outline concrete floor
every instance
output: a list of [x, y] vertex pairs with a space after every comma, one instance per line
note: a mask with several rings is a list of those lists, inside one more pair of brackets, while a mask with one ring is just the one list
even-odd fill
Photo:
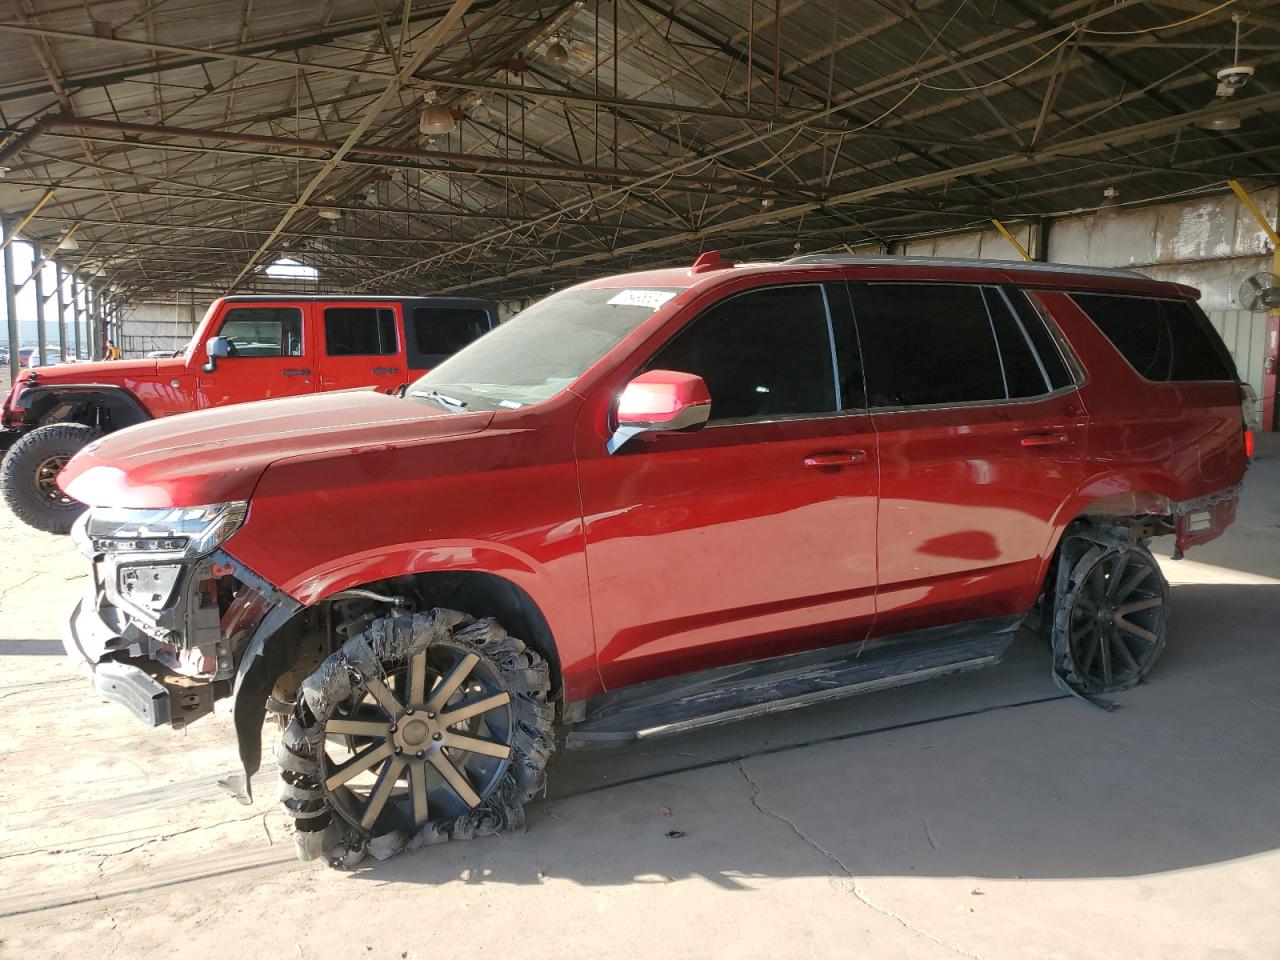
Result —
[[1032, 637], [1021, 640], [1004, 664], [984, 673], [866, 697], [632, 751], [567, 756], [554, 767], [550, 797], [531, 806], [527, 833], [420, 850], [346, 874], [296, 862], [274, 799], [273, 771], [259, 777], [257, 804], [241, 807], [215, 784], [236, 766], [229, 717], [209, 717], [185, 732], [145, 730], [118, 706], [101, 703], [63, 660], [56, 640], [59, 618], [85, 582], [85, 567], [65, 539], [35, 534], [0, 512], [0, 701], [0, 957], [124, 957], [313, 958], [806, 956], [1041, 958], [1280, 957], [1280, 716], [1280, 444], [1266, 443], [1248, 482], [1239, 522], [1226, 538], [1164, 567], [1175, 586], [1169, 648], [1149, 684], [1118, 697], [1124, 707], [1109, 715], [1061, 695], [1049, 680], [1046, 654]]

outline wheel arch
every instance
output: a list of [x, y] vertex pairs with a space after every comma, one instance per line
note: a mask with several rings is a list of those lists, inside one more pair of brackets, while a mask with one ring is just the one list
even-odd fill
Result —
[[[1105, 519], [1119, 521], [1158, 518], [1173, 520], [1175, 503], [1180, 499], [1180, 485], [1176, 477], [1169, 473], [1157, 470], [1115, 471], [1091, 478], [1080, 486], [1062, 505], [1054, 522], [1049, 540], [1042, 555], [1038, 583], [1044, 583], [1065, 537], [1074, 525], [1084, 522], [1100, 523]], [[1174, 532], [1171, 525], [1167, 531], [1161, 529], [1160, 534]]]
[[[18, 401], [25, 411], [24, 420], [32, 427], [51, 415], [58, 421], [72, 420], [101, 428], [105, 431], [120, 429], [153, 419], [151, 414], [134, 394], [123, 387], [117, 385], [88, 383], [84, 384], [39, 384], [25, 388]], [[88, 422], [73, 415], [81, 408], [102, 410], [107, 416], [91, 418]]]
[[[304, 604], [281, 592], [273, 591], [276, 602], [246, 645], [237, 670], [233, 714], [247, 795], [252, 775], [258, 771], [261, 760], [261, 732], [269, 698], [279, 681], [298, 668], [307, 647], [307, 631], [326, 619], [319, 613], [334, 596], [347, 590], [364, 590], [388, 596], [409, 598], [418, 608], [446, 607], [463, 610], [478, 619], [491, 616], [540, 654], [551, 667], [552, 699], [561, 698], [565, 687], [559, 648], [543, 610], [530, 593], [512, 579], [489, 571], [469, 569], [434, 569], [346, 584]], [[264, 581], [253, 585], [261, 591], [272, 590]], [[237, 564], [237, 577], [248, 572]]]

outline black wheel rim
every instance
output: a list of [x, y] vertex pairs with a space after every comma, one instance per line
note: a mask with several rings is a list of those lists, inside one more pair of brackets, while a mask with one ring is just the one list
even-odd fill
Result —
[[56, 485], [57, 478], [71, 457], [67, 455], [54, 455], [46, 458], [40, 462], [35, 471], [35, 484], [42, 498], [58, 505], [66, 505], [76, 502], [68, 496]]
[[1070, 617], [1070, 651], [1078, 678], [1091, 690], [1122, 688], [1140, 680], [1159, 653], [1164, 629], [1167, 598], [1164, 579], [1148, 553], [1131, 550], [1116, 550], [1103, 554], [1088, 572], [1075, 595]]
[[505, 772], [511, 756], [513, 725], [510, 698], [497, 667], [467, 648], [455, 643], [439, 643], [414, 656], [408, 664], [388, 665], [385, 679], [367, 678], [349, 701], [338, 706], [325, 724], [325, 739], [321, 759], [322, 784], [334, 810], [347, 822], [374, 835], [396, 829], [412, 834], [430, 821], [453, 820], [480, 805]]

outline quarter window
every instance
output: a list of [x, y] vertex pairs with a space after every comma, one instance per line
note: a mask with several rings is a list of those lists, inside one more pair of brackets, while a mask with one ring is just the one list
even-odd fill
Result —
[[1151, 381], [1213, 381], [1238, 379], [1233, 363], [1220, 338], [1198, 306], [1188, 301], [1132, 296], [1078, 293], [1072, 295], [1073, 300], [1096, 325], [1140, 375]]
[[395, 317], [393, 309], [380, 308], [343, 307], [339, 308], [327, 308], [324, 313], [326, 352], [331, 356], [390, 355], [398, 352]]
[[447, 356], [457, 352], [488, 331], [490, 324], [488, 313], [482, 309], [466, 308], [420, 307], [413, 311], [413, 323], [418, 353]]
[[240, 307], [229, 310], [218, 334], [230, 341], [232, 348], [231, 355], [237, 357], [273, 357], [302, 355], [302, 312], [295, 308]]
[[648, 369], [668, 369], [699, 375], [706, 381], [712, 400], [711, 421], [755, 419], [834, 412], [837, 408], [831, 335], [822, 289], [818, 284], [752, 290], [726, 299], [699, 315], [650, 360]]

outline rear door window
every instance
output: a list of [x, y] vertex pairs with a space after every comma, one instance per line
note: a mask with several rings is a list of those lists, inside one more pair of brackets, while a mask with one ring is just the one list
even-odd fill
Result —
[[697, 316], [650, 360], [646, 368], [675, 370], [702, 376], [711, 394], [711, 421], [763, 420], [796, 415], [832, 413], [838, 410], [832, 338], [822, 286], [812, 284], [752, 290], [726, 298]]
[[1002, 292], [1018, 317], [1024, 330], [1032, 344], [1039, 362], [1053, 391], [1074, 385], [1077, 381], [1064, 358], [1064, 351], [1068, 350], [1059, 333], [1056, 337], [1051, 331], [1042, 309], [1036, 306], [1027, 292], [1014, 288], [1001, 288]]
[[1043, 396], [1074, 382], [1043, 320], [1020, 291], [998, 287], [947, 283], [850, 283], [869, 407], [882, 408], [983, 403]]
[[420, 306], [413, 309], [408, 323], [411, 348], [411, 368], [425, 369], [437, 364], [488, 332], [492, 325], [488, 311], [477, 307]]
[[302, 356], [303, 350], [301, 309], [293, 308], [261, 307], [238, 307], [228, 310], [218, 334], [231, 342], [231, 355], [237, 357], [265, 357]]
[[330, 356], [364, 356], [390, 355], [398, 353], [395, 314], [393, 309], [362, 307], [331, 307], [324, 310], [324, 328], [326, 351]]
[[1238, 378], [1234, 365], [1223, 343], [1200, 308], [1190, 301], [1126, 295], [1074, 293], [1072, 299], [1141, 376], [1150, 381], [1233, 381]]
[[871, 283], [851, 285], [867, 385], [868, 404], [872, 407], [896, 407], [1004, 400], [1008, 395], [993, 326], [981, 288], [969, 285], [924, 283]]

